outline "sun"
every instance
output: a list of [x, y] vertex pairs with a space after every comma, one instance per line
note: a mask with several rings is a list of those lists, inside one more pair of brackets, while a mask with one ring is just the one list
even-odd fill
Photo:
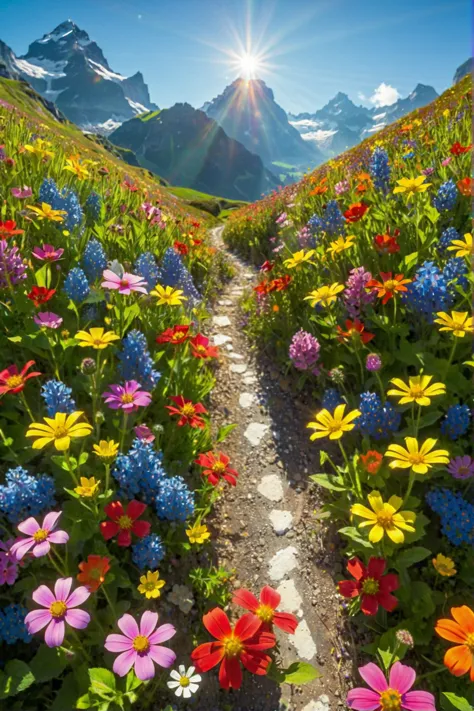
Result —
[[262, 68], [262, 64], [260, 59], [258, 56], [247, 53], [245, 53], [238, 58], [240, 74], [244, 79], [248, 80], [256, 78], [258, 71]]

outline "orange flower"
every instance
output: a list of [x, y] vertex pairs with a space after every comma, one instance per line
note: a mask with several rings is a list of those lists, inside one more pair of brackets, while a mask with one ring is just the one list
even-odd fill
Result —
[[309, 192], [309, 195], [313, 196], [314, 195], [321, 195], [327, 192], [328, 189], [327, 186], [319, 185], [317, 185], [314, 189]]
[[338, 339], [341, 342], [353, 340], [360, 341], [365, 344], [374, 338], [374, 334], [365, 331], [365, 327], [363, 323], [356, 319], [352, 321], [349, 319], [345, 321], [346, 332], [339, 326], [336, 327], [339, 334]]
[[375, 450], [370, 450], [365, 454], [360, 455], [360, 459], [364, 467], [365, 471], [373, 475], [377, 474], [379, 470], [382, 463], [383, 458], [382, 454]]
[[374, 246], [377, 252], [384, 254], [392, 254], [396, 253], [400, 250], [400, 246], [397, 241], [397, 238], [401, 232], [396, 228], [392, 236], [389, 230], [384, 234], [379, 234], [375, 236], [374, 241]]
[[106, 573], [110, 570], [109, 558], [96, 555], [89, 555], [87, 561], [83, 561], [78, 564], [79, 569], [81, 572], [76, 576], [78, 581], [82, 584], [86, 585], [90, 592], [96, 592], [103, 582], [104, 582]]
[[444, 657], [444, 664], [454, 676], [461, 676], [469, 672], [471, 682], [474, 682], [474, 612], [468, 606], [464, 605], [460, 607], [453, 607], [450, 612], [455, 621], [448, 619], [439, 619], [434, 629], [438, 635], [444, 639], [455, 643], [457, 645], [447, 650]]
[[464, 196], [469, 197], [473, 194], [472, 191], [472, 186], [473, 182], [470, 177], [465, 177], [457, 182], [457, 186], [460, 193]]
[[385, 273], [381, 272], [382, 282], [374, 279], [370, 280], [365, 287], [376, 291], [378, 298], [382, 298], [382, 304], [384, 305], [392, 298], [394, 298], [396, 292], [406, 292], [407, 290], [405, 284], [411, 283], [412, 279], [404, 279], [404, 274], [396, 274], [392, 279], [392, 272]]
[[400, 132], [403, 133], [408, 132], [413, 129], [413, 124], [406, 124], [400, 128]]

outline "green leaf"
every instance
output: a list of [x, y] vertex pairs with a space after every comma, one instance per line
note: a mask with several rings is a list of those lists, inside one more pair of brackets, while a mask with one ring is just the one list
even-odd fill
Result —
[[30, 663], [30, 667], [37, 683], [42, 683], [59, 677], [66, 667], [67, 661], [66, 657], [63, 651], [58, 648], [50, 648], [42, 644]]
[[426, 559], [431, 553], [429, 549], [419, 546], [421, 547], [413, 547], [401, 552], [395, 560], [393, 564], [395, 568], [400, 569], [404, 568], [405, 569], [413, 565]]
[[128, 692], [132, 691], [140, 686], [143, 682], [139, 679], [138, 678], [132, 669], [127, 675], [126, 680], [126, 691]]
[[279, 683], [286, 683], [290, 684], [301, 685], [309, 683], [315, 679], [322, 676], [318, 670], [310, 664], [303, 662], [295, 662], [286, 669], [280, 670], [280, 674], [283, 676], [283, 680]]
[[340, 533], [366, 548], [372, 549], [373, 547], [372, 543], [366, 539], [361, 536], [361, 535], [355, 527], [345, 527], [337, 531]]
[[418, 259], [418, 252], [416, 251], [412, 253], [405, 256], [404, 261], [406, 268], [408, 272], [411, 268], [413, 266], [417, 263]]
[[221, 442], [225, 440], [230, 433], [231, 432], [237, 427], [237, 424], [229, 424], [231, 425], [226, 425], [219, 428], [216, 439], [216, 444]]
[[[466, 698], [458, 696], [451, 692], [442, 692], [442, 702], [443, 708], [449, 710], [453, 708], [457, 709], [460, 711], [473, 711], [474, 707], [470, 704]], [[451, 706], [445, 706], [444, 701], [447, 700]]]
[[77, 683], [72, 672], [66, 676], [60, 689], [52, 705], [48, 711], [63, 711], [75, 708], [76, 701], [80, 692], [79, 691]]
[[86, 694], [77, 699], [75, 708], [78, 709], [88, 709], [92, 706], [92, 701], [89, 695], [90, 694]]
[[116, 690], [116, 686], [115, 675], [109, 670], [105, 668], [91, 668], [89, 671], [89, 677], [91, 682], [90, 691], [102, 698], [107, 698], [107, 695], [111, 694], [115, 696]]
[[35, 677], [27, 664], [20, 660], [14, 659], [6, 664], [5, 671], [0, 678], [0, 700], [20, 693], [25, 690], [34, 683]]
[[398, 661], [398, 657], [394, 656], [391, 651], [378, 648], [377, 652], [382, 662], [385, 671], [388, 671], [389, 667], [390, 667], [392, 662]]
[[343, 486], [339, 478], [322, 473], [318, 474], [312, 475], [308, 478], [317, 484], [329, 490], [338, 492], [347, 491], [349, 487]]

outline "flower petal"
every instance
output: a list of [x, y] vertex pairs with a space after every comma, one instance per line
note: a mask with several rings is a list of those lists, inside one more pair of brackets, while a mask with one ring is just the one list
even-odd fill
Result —
[[83, 610], [77, 609], [71, 609], [66, 612], [65, 621], [72, 627], [78, 629], [83, 629], [87, 627], [89, 623], [91, 618], [89, 613]]
[[414, 669], [397, 661], [392, 667], [390, 671], [389, 684], [390, 688], [396, 689], [401, 695], [405, 694], [413, 685], [416, 679], [416, 673]]
[[155, 669], [152, 658], [149, 654], [137, 654], [134, 670], [136, 675], [140, 680], [145, 681], [149, 680], [155, 676]]
[[360, 687], [348, 691], [348, 693], [346, 702], [350, 709], [354, 709], [357, 711], [375, 711], [380, 708], [380, 695], [374, 691]]
[[176, 659], [176, 655], [174, 651], [166, 647], [156, 645], [152, 645], [149, 650], [149, 655], [153, 661], [163, 668], [168, 668], [174, 663]]
[[113, 666], [113, 670], [117, 675], [121, 677], [126, 676], [132, 667], [135, 662], [137, 658], [137, 653], [133, 648], [131, 650], [124, 652], [117, 657], [114, 662]]
[[369, 687], [375, 691], [380, 693], [389, 688], [382, 670], [375, 664], [371, 662], [359, 668], [359, 674]]
[[50, 623], [46, 629], [45, 636], [45, 642], [48, 647], [57, 647], [61, 645], [64, 639], [65, 633], [65, 624], [63, 620], [56, 620], [52, 619]]
[[402, 708], [407, 709], [407, 711], [436, 711], [435, 700], [434, 696], [430, 692], [422, 691], [411, 691], [406, 694], [402, 701]]
[[66, 601], [66, 603], [68, 608], [74, 608], [82, 604], [88, 599], [90, 595], [90, 591], [84, 586], [80, 586], [70, 594]]
[[136, 621], [130, 614], [126, 613], [122, 617], [118, 619], [117, 624], [120, 629], [125, 635], [131, 639], [133, 639], [140, 634], [138, 625]]
[[69, 595], [73, 580], [71, 576], [70, 578], [60, 578], [56, 581], [54, 591], [57, 600], [66, 601]]
[[167, 641], [173, 637], [176, 633], [176, 628], [172, 625], [167, 623], [158, 627], [153, 633], [149, 635], [148, 639], [150, 644], [157, 644], [162, 642]]
[[47, 610], [34, 610], [26, 615], [25, 622], [27, 629], [30, 634], [34, 634], [44, 628], [51, 620], [51, 613]]
[[227, 616], [224, 611], [219, 608], [214, 608], [203, 616], [203, 623], [209, 633], [217, 639], [220, 640], [232, 633], [232, 629]]
[[26, 535], [30, 536], [34, 535], [35, 532], [39, 530], [40, 526], [34, 517], [29, 517], [29, 518], [17, 525], [18, 530]]
[[147, 610], [143, 613], [140, 623], [140, 635], [144, 636], [148, 638], [156, 628], [158, 621], [158, 613]]
[[105, 641], [104, 646], [107, 651], [114, 652], [122, 652], [127, 651], [133, 648], [133, 643], [131, 639], [123, 635], [117, 634], [111, 634], [107, 636]]

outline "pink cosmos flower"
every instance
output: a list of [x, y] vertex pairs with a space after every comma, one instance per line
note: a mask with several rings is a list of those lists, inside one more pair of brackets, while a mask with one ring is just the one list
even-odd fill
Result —
[[25, 185], [22, 187], [17, 187], [11, 188], [11, 193], [15, 198], [19, 199], [23, 199], [30, 198], [32, 195], [32, 189]]
[[436, 711], [434, 695], [425, 691], [409, 691], [416, 679], [416, 671], [410, 667], [397, 662], [391, 668], [388, 684], [381, 669], [376, 664], [371, 663], [359, 668], [359, 673], [370, 689], [360, 687], [350, 690], [347, 697], [347, 706], [358, 711], [379, 711], [390, 708], [396, 708], [409, 711]]
[[146, 443], [151, 443], [155, 440], [155, 436], [147, 425], [137, 425], [134, 429], [136, 436], [142, 441]]
[[14, 543], [14, 539], [10, 539], [5, 543], [0, 540], [0, 586], [6, 584], [13, 585], [18, 576], [18, 569], [19, 563], [16, 561], [11, 552], [11, 548]]
[[41, 327], [48, 328], [57, 329], [63, 323], [63, 319], [59, 316], [51, 312], [41, 312], [34, 316], [35, 323]]
[[27, 538], [20, 538], [15, 542], [11, 548], [11, 553], [16, 561], [20, 561], [31, 548], [34, 557], [37, 558], [47, 555], [50, 550], [50, 543], [60, 544], [64, 544], [69, 540], [69, 536], [67, 532], [62, 530], [56, 531], [55, 529], [62, 512], [50, 512], [44, 518], [42, 526], [32, 516], [18, 525], [19, 531], [27, 535]]
[[59, 260], [64, 252], [64, 249], [60, 248], [56, 249], [53, 245], [47, 244], [43, 244], [42, 248], [38, 247], [34, 247], [31, 254], [41, 261], [54, 262]]
[[124, 385], [110, 385], [110, 392], [105, 392], [101, 395], [111, 409], [122, 409], [126, 413], [130, 413], [135, 411], [140, 407], [144, 407], [150, 404], [152, 397], [150, 393], [142, 390], [140, 384], [134, 380], [126, 381]]
[[48, 647], [57, 647], [62, 644], [65, 636], [65, 623], [76, 629], [85, 629], [91, 620], [89, 613], [83, 610], [75, 609], [89, 598], [90, 593], [85, 586], [80, 586], [70, 593], [71, 586], [73, 581], [72, 577], [68, 578], [60, 578], [55, 582], [54, 593], [45, 585], [41, 585], [33, 592], [32, 597], [34, 601], [46, 609], [42, 610], [35, 610], [26, 615], [25, 622], [29, 634], [34, 634], [47, 626], [45, 633], [45, 642]]
[[142, 277], [124, 272], [121, 277], [109, 269], [103, 270], [103, 276], [104, 280], [101, 285], [104, 288], [118, 290], [120, 294], [128, 295], [132, 292], [139, 292], [147, 294], [147, 282]]
[[154, 677], [155, 673], [154, 663], [164, 668], [168, 668], [175, 662], [176, 654], [166, 647], [160, 646], [160, 643], [171, 639], [176, 633], [175, 627], [170, 624], [163, 624], [157, 628], [158, 613], [145, 610], [140, 621], [140, 628], [131, 614], [124, 614], [117, 622], [119, 628], [124, 634], [111, 634], [107, 636], [104, 646], [108, 651], [121, 654], [114, 660], [113, 671], [121, 677], [126, 676], [133, 666], [136, 675], [141, 681], [146, 681]]

